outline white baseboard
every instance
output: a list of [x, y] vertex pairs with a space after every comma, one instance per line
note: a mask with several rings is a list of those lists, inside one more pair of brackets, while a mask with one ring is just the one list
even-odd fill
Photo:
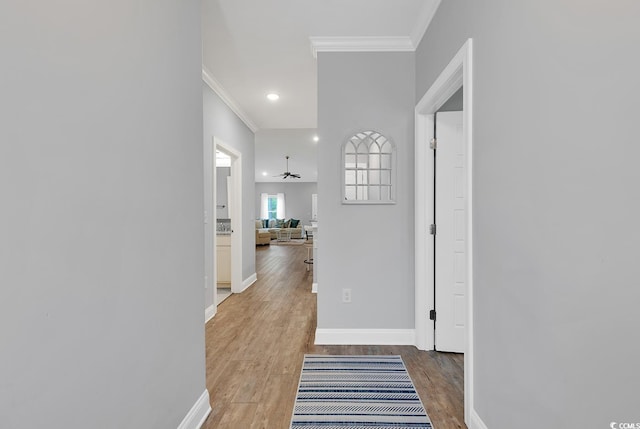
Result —
[[477, 413], [475, 409], [471, 409], [470, 414], [470, 421], [466, 423], [468, 423], [468, 428], [471, 429], [488, 429], [487, 425], [486, 425]]
[[189, 411], [177, 429], [199, 429], [206, 419], [211, 411], [211, 407], [209, 401], [209, 393], [205, 388], [205, 390], [200, 397]]
[[217, 305], [213, 304], [212, 305], [206, 308], [205, 311], [205, 324], [210, 320], [213, 318], [216, 313], [216, 306]]
[[314, 283], [316, 282], [312, 283], [312, 293], [317, 293], [318, 289], [318, 283]]
[[242, 290], [239, 292], [243, 292], [245, 290], [257, 281], [257, 275], [255, 272], [242, 282]]
[[412, 329], [325, 329], [317, 328], [315, 336], [315, 344], [320, 345], [415, 345], [415, 331]]

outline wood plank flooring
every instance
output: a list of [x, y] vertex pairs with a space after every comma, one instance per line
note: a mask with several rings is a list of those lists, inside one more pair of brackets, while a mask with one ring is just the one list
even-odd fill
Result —
[[316, 322], [316, 295], [311, 293], [312, 273], [307, 271], [303, 262], [307, 254], [305, 246], [283, 245], [270, 245], [256, 247], [258, 281], [242, 294], [234, 294], [219, 305], [217, 314], [206, 326], [206, 384], [210, 394], [212, 411], [202, 427], [206, 429], [237, 429], [252, 428], [285, 429], [289, 426], [304, 354], [397, 354], [402, 356], [420, 397], [436, 429], [465, 428], [463, 412], [463, 355], [420, 351], [412, 346], [314, 346]]

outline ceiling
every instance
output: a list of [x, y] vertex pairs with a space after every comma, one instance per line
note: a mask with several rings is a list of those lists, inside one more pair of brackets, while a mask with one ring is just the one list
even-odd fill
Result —
[[[256, 147], [255, 158], [255, 182], [289, 181], [294, 182], [317, 182], [317, 166], [316, 149], [318, 144], [313, 139], [316, 129], [263, 129], [255, 132], [255, 143]], [[302, 175], [300, 179], [273, 177], [286, 171], [286, 155], [290, 155], [289, 164], [289, 172]]]
[[[387, 42], [413, 50], [422, 37], [441, 0], [202, 0], [203, 78], [226, 102], [232, 109], [256, 134], [256, 181], [264, 181], [262, 171], [281, 173], [285, 166], [284, 155], [291, 155], [290, 171], [303, 173], [303, 180], [316, 174], [315, 161], [315, 143], [305, 136], [313, 135], [317, 124], [317, 64], [313, 54], [311, 38], [315, 39], [314, 50], [334, 50], [335, 46], [376, 45], [376, 51]], [[275, 102], [269, 101], [265, 95], [275, 91], [281, 98]], [[278, 141], [267, 133], [260, 137], [261, 131], [273, 129]], [[312, 170], [304, 171], [306, 163], [313, 156]]]

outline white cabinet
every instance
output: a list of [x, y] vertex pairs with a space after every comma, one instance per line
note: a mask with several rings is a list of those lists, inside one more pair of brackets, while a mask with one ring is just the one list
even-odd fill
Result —
[[231, 283], [231, 235], [217, 235], [216, 257], [217, 265], [217, 283]]

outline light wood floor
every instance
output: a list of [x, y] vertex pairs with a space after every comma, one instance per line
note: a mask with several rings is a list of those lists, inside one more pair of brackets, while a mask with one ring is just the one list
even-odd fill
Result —
[[204, 429], [221, 428], [237, 429], [252, 428], [285, 429], [289, 426], [304, 354], [401, 354], [419, 394], [436, 429], [465, 428], [463, 413], [463, 357], [459, 354], [418, 351], [414, 346], [314, 346], [314, 335], [316, 324], [316, 295], [311, 293], [312, 274], [306, 271], [303, 261], [308, 253], [304, 246], [271, 245], [256, 247], [258, 281], [242, 294], [234, 294], [219, 305], [217, 314], [206, 326], [206, 355], [207, 387], [210, 393], [212, 412], [203, 425]]

